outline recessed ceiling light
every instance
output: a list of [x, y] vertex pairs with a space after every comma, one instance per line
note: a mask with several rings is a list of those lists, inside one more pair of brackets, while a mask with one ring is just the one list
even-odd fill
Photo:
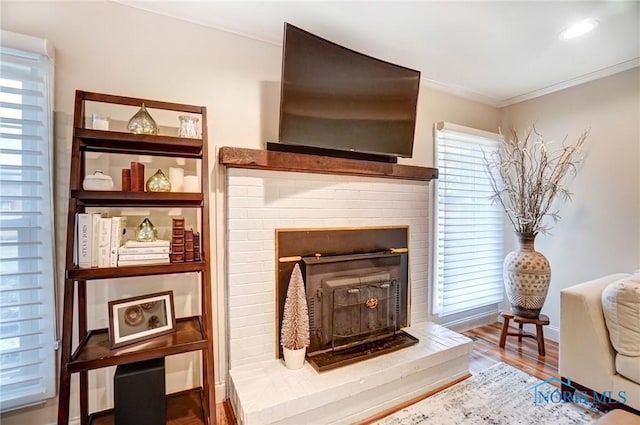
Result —
[[594, 19], [585, 19], [567, 28], [561, 34], [561, 38], [565, 39], [569, 39], [578, 37], [586, 34], [596, 28], [598, 24], [598, 21]]

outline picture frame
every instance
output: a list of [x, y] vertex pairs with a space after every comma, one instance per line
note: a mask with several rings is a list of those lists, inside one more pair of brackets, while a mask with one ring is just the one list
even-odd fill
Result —
[[156, 293], [112, 301], [108, 302], [109, 316], [109, 340], [111, 348], [119, 347], [144, 341], [158, 336], [175, 332], [176, 324], [173, 295], [173, 291], [165, 291]]

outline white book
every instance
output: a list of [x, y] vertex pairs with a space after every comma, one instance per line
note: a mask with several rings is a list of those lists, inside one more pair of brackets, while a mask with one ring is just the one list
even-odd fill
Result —
[[75, 217], [76, 222], [74, 230], [73, 235], [74, 233], [73, 250], [73, 257], [72, 261], [74, 266], [78, 266], [78, 249], [79, 251], [78, 242], [78, 226], [77, 222], [78, 218], [78, 214], [76, 212]]
[[100, 217], [98, 220], [98, 232], [97, 236], [98, 242], [98, 267], [103, 268], [110, 266], [111, 242], [111, 225], [112, 221], [111, 218], [106, 218]]
[[147, 259], [152, 260], [169, 258], [169, 253], [151, 253], [149, 254], [118, 254], [119, 261], [143, 260]]
[[98, 237], [99, 233], [99, 220], [102, 214], [98, 213], [91, 214], [92, 220], [91, 245], [91, 267], [98, 267], [99, 249], [99, 241]]
[[110, 267], [117, 267], [118, 255], [118, 251], [122, 243], [123, 236], [126, 230], [126, 217], [111, 217], [111, 242], [110, 263]]
[[170, 247], [166, 246], [152, 247], [130, 247], [122, 246], [117, 250], [117, 254], [124, 255], [154, 254], [170, 254]]
[[131, 247], [169, 247], [170, 245], [170, 241], [168, 240], [158, 240], [151, 242], [141, 242], [133, 240], [129, 240], [125, 242], [124, 246], [128, 248]]
[[92, 221], [91, 213], [77, 213], [76, 221], [77, 223], [77, 264], [79, 268], [91, 268], [91, 250], [92, 248], [91, 243]]
[[118, 267], [123, 266], [144, 265], [165, 264], [169, 264], [170, 261], [169, 258], [162, 258], [164, 259], [160, 259], [136, 260], [132, 260], [124, 261], [118, 260]]

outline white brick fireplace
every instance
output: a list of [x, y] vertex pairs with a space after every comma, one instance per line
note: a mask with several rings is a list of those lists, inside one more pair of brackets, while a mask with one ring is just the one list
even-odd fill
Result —
[[[321, 423], [344, 423], [375, 413], [375, 409], [386, 408], [468, 373], [468, 354], [472, 346], [468, 339], [428, 322], [430, 259], [430, 182], [422, 180], [336, 175], [227, 167], [226, 171], [227, 277], [228, 354], [231, 401], [240, 424], [292, 423], [309, 422], [310, 418], [322, 418]], [[308, 365], [298, 371], [290, 371], [277, 359], [276, 334], [276, 229], [349, 228], [385, 226], [409, 226], [410, 331], [421, 340], [419, 344], [373, 359], [319, 374]], [[340, 407], [346, 397], [355, 400]], [[364, 405], [355, 401], [359, 393]], [[379, 393], [387, 394], [386, 399], [379, 399]]]
[[409, 225], [409, 264], [411, 291], [411, 323], [426, 321], [428, 317], [429, 207], [429, 183], [404, 180], [240, 169], [230, 168], [227, 173], [228, 273], [229, 360], [231, 368], [274, 358], [276, 353], [275, 274], [275, 229], [290, 228], [325, 228]]

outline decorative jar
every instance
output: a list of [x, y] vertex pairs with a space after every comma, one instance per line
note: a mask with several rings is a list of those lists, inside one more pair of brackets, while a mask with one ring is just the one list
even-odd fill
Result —
[[171, 192], [171, 183], [169, 179], [162, 171], [161, 169], [158, 169], [156, 173], [147, 180], [146, 185], [146, 190], [149, 192]]
[[99, 191], [109, 191], [113, 189], [114, 185], [112, 178], [110, 176], [106, 175], [100, 170], [96, 170], [93, 174], [85, 176], [82, 185], [84, 190]]
[[155, 121], [147, 111], [143, 102], [140, 109], [129, 121], [127, 127], [129, 131], [135, 134], [142, 134], [155, 135], [158, 133], [158, 129], [157, 125]]
[[149, 219], [150, 218], [145, 218], [136, 229], [136, 241], [141, 242], [153, 242], [157, 240], [157, 230]]

